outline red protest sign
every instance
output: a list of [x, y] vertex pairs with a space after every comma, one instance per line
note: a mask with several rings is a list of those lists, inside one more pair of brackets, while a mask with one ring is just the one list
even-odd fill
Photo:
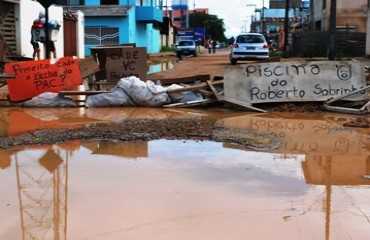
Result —
[[59, 92], [66, 89], [72, 89], [82, 84], [82, 80], [79, 68], [78, 60], [71, 57], [62, 57], [55, 62], [51, 59], [48, 59], [37, 61], [13, 62], [5, 64], [4, 69], [4, 73], [16, 75], [16, 78], [11, 78], [7, 79], [9, 95], [11, 101], [20, 101], [29, 99], [38, 95], [44, 92]]

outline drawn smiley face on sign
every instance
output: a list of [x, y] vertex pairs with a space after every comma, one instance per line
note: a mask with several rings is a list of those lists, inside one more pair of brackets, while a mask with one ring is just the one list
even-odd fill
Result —
[[352, 66], [350, 65], [336, 65], [337, 70], [337, 74], [340, 80], [345, 81], [349, 80], [351, 78], [352, 74]]

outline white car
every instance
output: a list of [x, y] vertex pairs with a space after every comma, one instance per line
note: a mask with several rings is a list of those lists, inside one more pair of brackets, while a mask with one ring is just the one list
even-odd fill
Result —
[[230, 56], [230, 63], [233, 65], [237, 64], [238, 59], [239, 60], [262, 59], [269, 59], [269, 45], [263, 35], [258, 33], [246, 33], [237, 36], [232, 46]]
[[180, 40], [177, 45], [176, 48], [176, 53], [177, 57], [181, 59], [183, 55], [192, 55], [195, 57], [197, 57], [197, 48], [196, 44], [194, 40]]

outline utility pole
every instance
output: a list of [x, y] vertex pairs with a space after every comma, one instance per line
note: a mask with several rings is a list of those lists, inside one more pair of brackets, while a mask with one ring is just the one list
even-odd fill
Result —
[[[252, 32], [252, 28], [254, 32], [255, 30], [256, 32], [256, 28], [254, 27], [255, 28], [251, 27], [253, 26], [253, 21], [254, 23], [253, 18], [253, 14], [252, 12], [251, 21], [250, 32]], [[256, 14], [256, 9], [257, 5], [255, 4], [246, 4], [247, 7], [254, 7], [254, 14]], [[254, 20], [257, 21], [256, 17]]]
[[370, 0], [368, 0], [367, 3], [367, 23], [366, 40], [366, 55], [365, 55], [368, 59], [370, 56]]
[[331, 0], [330, 11], [330, 21], [329, 40], [329, 46], [328, 59], [331, 60], [335, 60], [336, 53], [335, 46], [335, 42], [336, 38], [335, 34], [336, 30], [336, 0]]
[[264, 0], [262, 0], [262, 4], [261, 15], [261, 33], [264, 34]]
[[289, 26], [289, 0], [286, 0], [285, 5], [285, 12], [284, 29], [285, 33], [284, 34], [284, 52], [288, 52], [289, 48], [288, 42]]
[[310, 29], [308, 30], [313, 31], [317, 30], [315, 28], [314, 10], [314, 0], [310, 0], [310, 24], [309, 22], [310, 26]]
[[46, 49], [45, 58], [48, 59], [50, 58], [50, 53], [49, 40], [50, 42], [49, 33], [49, 26], [48, 22], [49, 20], [49, 16], [48, 9], [51, 5], [56, 3], [56, 1], [38, 0], [39, 3], [44, 7], [45, 11], [45, 41]]

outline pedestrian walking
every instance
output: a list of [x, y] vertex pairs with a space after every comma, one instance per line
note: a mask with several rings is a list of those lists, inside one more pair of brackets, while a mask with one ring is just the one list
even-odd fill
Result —
[[30, 42], [33, 47], [33, 60], [40, 60], [40, 47], [39, 43], [35, 37], [34, 34], [35, 29], [39, 29], [38, 30], [42, 29], [43, 25], [39, 19], [36, 19], [33, 23], [31, 27], [31, 40]]
[[212, 42], [212, 51], [214, 55], [216, 52], [216, 48], [217, 42], [218, 41], [214, 40]]
[[[45, 31], [46, 20], [45, 17], [45, 11], [41, 10], [37, 19], [34, 20], [31, 30], [31, 43], [33, 47], [34, 50], [33, 55], [33, 59], [38, 58], [36, 59], [40, 59], [40, 46], [39, 42], [43, 43], [44, 46], [47, 54], [46, 58], [50, 58], [51, 53], [53, 58], [57, 58], [56, 48], [53, 39], [48, 39], [46, 42], [46, 39], [38, 37], [41, 36], [40, 32]], [[49, 26], [49, 30], [51, 31], [55, 30], [59, 31], [60, 25], [56, 20], [55, 20], [50, 19], [48, 24]]]
[[31, 37], [31, 43], [33, 47], [33, 60], [40, 60], [40, 47], [38, 42], [33, 39], [35, 38]]
[[212, 38], [209, 38], [207, 42], [208, 53], [211, 54], [212, 46], [212, 42], [213, 42]]

